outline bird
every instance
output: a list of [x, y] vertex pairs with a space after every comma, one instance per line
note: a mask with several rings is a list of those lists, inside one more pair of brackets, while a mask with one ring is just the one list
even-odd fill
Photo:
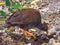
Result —
[[35, 9], [29, 8], [27, 9], [21, 9], [15, 12], [7, 19], [9, 21], [3, 26], [5, 27], [18, 26], [22, 28], [31, 27], [31, 26], [35, 26], [39, 24], [41, 24], [41, 15], [39, 11]]

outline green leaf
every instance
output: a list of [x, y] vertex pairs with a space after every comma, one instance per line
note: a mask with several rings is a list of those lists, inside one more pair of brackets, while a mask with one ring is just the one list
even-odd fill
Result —
[[18, 3], [12, 3], [14, 7], [14, 9], [18, 10], [21, 9], [22, 9], [22, 4]]
[[3, 16], [6, 16], [6, 13], [4, 11], [0, 10], [0, 14]]
[[27, 2], [30, 0], [25, 0]]
[[6, 0], [6, 6], [10, 6], [10, 1], [8, 0]]
[[8, 7], [9, 12], [13, 13], [15, 11], [13, 9], [9, 8]]
[[17, 8], [20, 9], [22, 8], [22, 4], [21, 3], [17, 3]]

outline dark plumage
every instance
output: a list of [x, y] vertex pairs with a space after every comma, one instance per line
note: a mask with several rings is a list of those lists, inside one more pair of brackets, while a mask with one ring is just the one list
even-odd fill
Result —
[[17, 26], [15, 25], [22, 27], [27, 26], [25, 25], [29, 25], [32, 24], [30, 25], [35, 24], [41, 23], [41, 16], [39, 12], [40, 11], [38, 11], [34, 9], [28, 8], [30, 9], [22, 9], [15, 12], [8, 18], [8, 21], [6, 27], [8, 27], [12, 25], [13, 26]]
[[[40, 12], [35, 9], [29, 8], [27, 9], [22, 9], [15, 12], [8, 18], [8, 21], [5, 25], [5, 27], [16, 26], [18, 26], [24, 29], [27, 29], [33, 27], [37, 27], [43, 29], [44, 30], [45, 29], [46, 30], [47, 28], [48, 27], [44, 28], [44, 27], [41, 22], [41, 16]], [[42, 28], [42, 27], [43, 27], [43, 28]]]

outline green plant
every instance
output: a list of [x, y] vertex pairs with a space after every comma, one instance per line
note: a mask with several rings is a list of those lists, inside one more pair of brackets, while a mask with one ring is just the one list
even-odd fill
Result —
[[6, 15], [6, 13], [2, 10], [0, 10], [0, 14], [5, 17]]
[[[22, 2], [14, 2], [11, 0], [5, 0], [6, 4], [6, 8], [7, 7], [9, 12], [12, 13], [15, 11], [20, 10], [18, 9], [23, 9], [30, 8], [28, 6], [24, 6], [23, 7]], [[0, 10], [0, 14], [5, 17], [6, 16], [6, 12], [5, 12], [2, 10]], [[25, 0], [27, 2], [30, 0]]]
[[5, 0], [6, 2], [6, 6], [10, 6], [11, 4], [10, 5], [10, 0]]
[[[9, 12], [14, 13], [12, 12], [16, 11], [20, 9], [25, 9], [30, 7], [24, 6], [23, 7], [22, 2], [14, 2], [11, 0], [6, 0], [6, 5], [8, 9]], [[24, 1], [28, 2], [28, 0], [26, 0]]]

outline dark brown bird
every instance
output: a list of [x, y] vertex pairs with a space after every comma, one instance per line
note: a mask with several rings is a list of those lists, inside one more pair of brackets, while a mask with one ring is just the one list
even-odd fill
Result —
[[[37, 27], [42, 29], [45, 30], [43, 29], [47, 30], [47, 27], [46, 26], [44, 27], [41, 22], [41, 15], [39, 11], [35, 9], [29, 8], [27, 9], [22, 9], [15, 12], [8, 18], [8, 21], [5, 25], [5, 27], [16, 26], [18, 26], [23, 29], [27, 29], [33, 27]], [[43, 27], [44, 28], [42, 28], [42, 27]], [[46, 28], [45, 29], [45, 27], [46, 27]]]
[[40, 11], [38, 11], [34, 9], [28, 8], [30, 9], [22, 9], [15, 12], [8, 18], [8, 21], [6, 27], [13, 26], [17, 26], [15, 25], [22, 27], [23, 27], [30, 24], [33, 25], [31, 24], [36, 24], [41, 23], [41, 16], [39, 12]]

